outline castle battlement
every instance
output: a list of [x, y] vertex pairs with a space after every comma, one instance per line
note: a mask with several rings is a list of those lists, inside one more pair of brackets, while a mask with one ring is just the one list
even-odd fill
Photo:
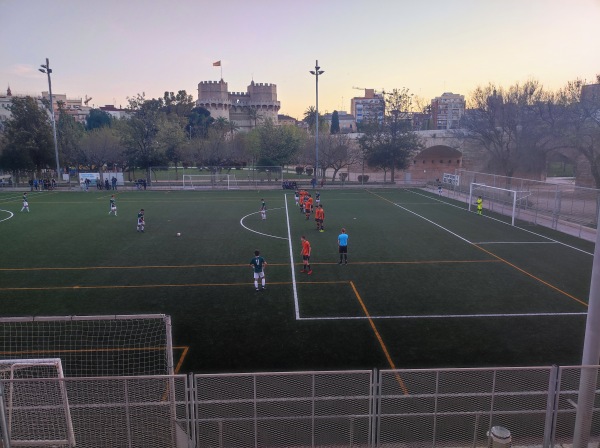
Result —
[[261, 120], [269, 119], [276, 122], [281, 103], [277, 100], [277, 89], [275, 84], [269, 83], [256, 83], [252, 81], [247, 87], [247, 92], [229, 92], [227, 83], [222, 79], [218, 81], [202, 81], [198, 83], [198, 98], [195, 104], [207, 109], [213, 118], [224, 118], [235, 123], [241, 129], [250, 129], [257, 125], [257, 120], [251, 118], [247, 111], [249, 107], [260, 111]]

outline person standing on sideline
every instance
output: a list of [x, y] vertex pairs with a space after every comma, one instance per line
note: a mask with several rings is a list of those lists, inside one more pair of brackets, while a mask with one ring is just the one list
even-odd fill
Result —
[[144, 209], [142, 209], [138, 212], [137, 219], [137, 232], [144, 232], [145, 226]]
[[301, 238], [302, 249], [301, 253], [303, 260], [303, 268], [300, 272], [310, 275], [312, 274], [312, 270], [310, 265], [311, 247], [310, 243], [303, 234]]
[[261, 204], [260, 213], [262, 220], [266, 220], [266, 204], [264, 199], [261, 199]]
[[320, 232], [324, 232], [324, 228], [323, 224], [325, 216], [323, 208], [321, 204], [316, 207], [315, 214], [315, 218], [317, 229]]
[[117, 179], [114, 175], [111, 180], [112, 188], [112, 190], [117, 190]]
[[21, 212], [26, 211], [29, 213], [30, 212], [29, 207], [27, 195], [27, 193], [24, 193], [23, 196], [23, 205], [21, 211]]
[[117, 211], [115, 195], [113, 194], [110, 199], [109, 202], [109, 215], [114, 212], [114, 215], [117, 216]]
[[442, 184], [443, 183], [439, 182], [439, 178], [438, 181], [438, 195], [442, 196]]
[[339, 237], [338, 235], [339, 259], [340, 266], [344, 260], [344, 264], [347, 264], [348, 240], [349, 237], [347, 233], [345, 228], [342, 228]]
[[261, 279], [261, 290], [266, 290], [266, 282], [264, 269], [267, 264], [263, 257], [260, 254], [259, 250], [255, 250], [254, 253], [255, 256], [250, 260], [250, 265], [254, 270], [254, 284], [256, 291], [260, 291], [259, 290], [258, 280]]
[[478, 215], [482, 215], [483, 205], [483, 201], [481, 196], [478, 196], [478, 198], [476, 201], [477, 209], [477, 213]]

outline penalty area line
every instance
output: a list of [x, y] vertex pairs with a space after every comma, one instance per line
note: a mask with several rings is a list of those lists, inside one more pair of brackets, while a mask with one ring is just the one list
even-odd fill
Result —
[[566, 313], [503, 313], [475, 314], [471, 315], [467, 314], [429, 315], [399, 315], [377, 316], [370, 315], [368, 318], [364, 316], [349, 316], [327, 317], [305, 317], [299, 319], [301, 320], [350, 320], [381, 319], [441, 319], [446, 318], [450, 319], [463, 318], [495, 318], [518, 317], [548, 317], [571, 316], [582, 316], [587, 315], [587, 312], [568, 312]]

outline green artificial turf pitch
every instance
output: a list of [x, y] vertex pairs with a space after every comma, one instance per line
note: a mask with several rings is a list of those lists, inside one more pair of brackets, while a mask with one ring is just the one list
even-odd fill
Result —
[[[568, 365], [580, 363], [594, 244], [540, 227], [510, 227], [507, 217], [480, 215], [466, 211], [464, 204], [420, 190], [326, 190], [322, 190], [326, 232], [318, 232], [312, 217], [308, 222], [295, 206], [292, 191], [117, 191], [118, 216], [108, 215], [110, 192], [29, 192], [30, 213], [21, 212], [21, 192], [0, 192], [0, 315], [21, 316], [163, 313], [172, 317], [176, 362], [183, 372], [230, 372], [484, 366]], [[267, 261], [267, 291], [255, 292], [249, 261], [257, 248]], [[301, 274], [300, 237], [305, 234], [312, 245], [312, 275]], [[349, 265], [338, 265], [337, 237], [342, 226], [349, 234]], [[138, 209], [145, 208], [146, 232], [135, 232]], [[267, 220], [262, 221], [258, 212], [263, 197], [268, 205]]]

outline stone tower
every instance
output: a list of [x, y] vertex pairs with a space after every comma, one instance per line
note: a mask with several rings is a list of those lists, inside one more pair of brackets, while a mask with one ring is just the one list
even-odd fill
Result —
[[[198, 84], [198, 98], [196, 105], [205, 108], [211, 113], [211, 117], [216, 119], [221, 117], [235, 123], [239, 130], [245, 131], [249, 130], [262, 121], [269, 118], [276, 124], [281, 102], [277, 101], [277, 90], [275, 84], [259, 83], [252, 81], [245, 92], [229, 92], [227, 83], [222, 80], [218, 81], [203, 81]], [[254, 110], [256, 115], [254, 119]]]

